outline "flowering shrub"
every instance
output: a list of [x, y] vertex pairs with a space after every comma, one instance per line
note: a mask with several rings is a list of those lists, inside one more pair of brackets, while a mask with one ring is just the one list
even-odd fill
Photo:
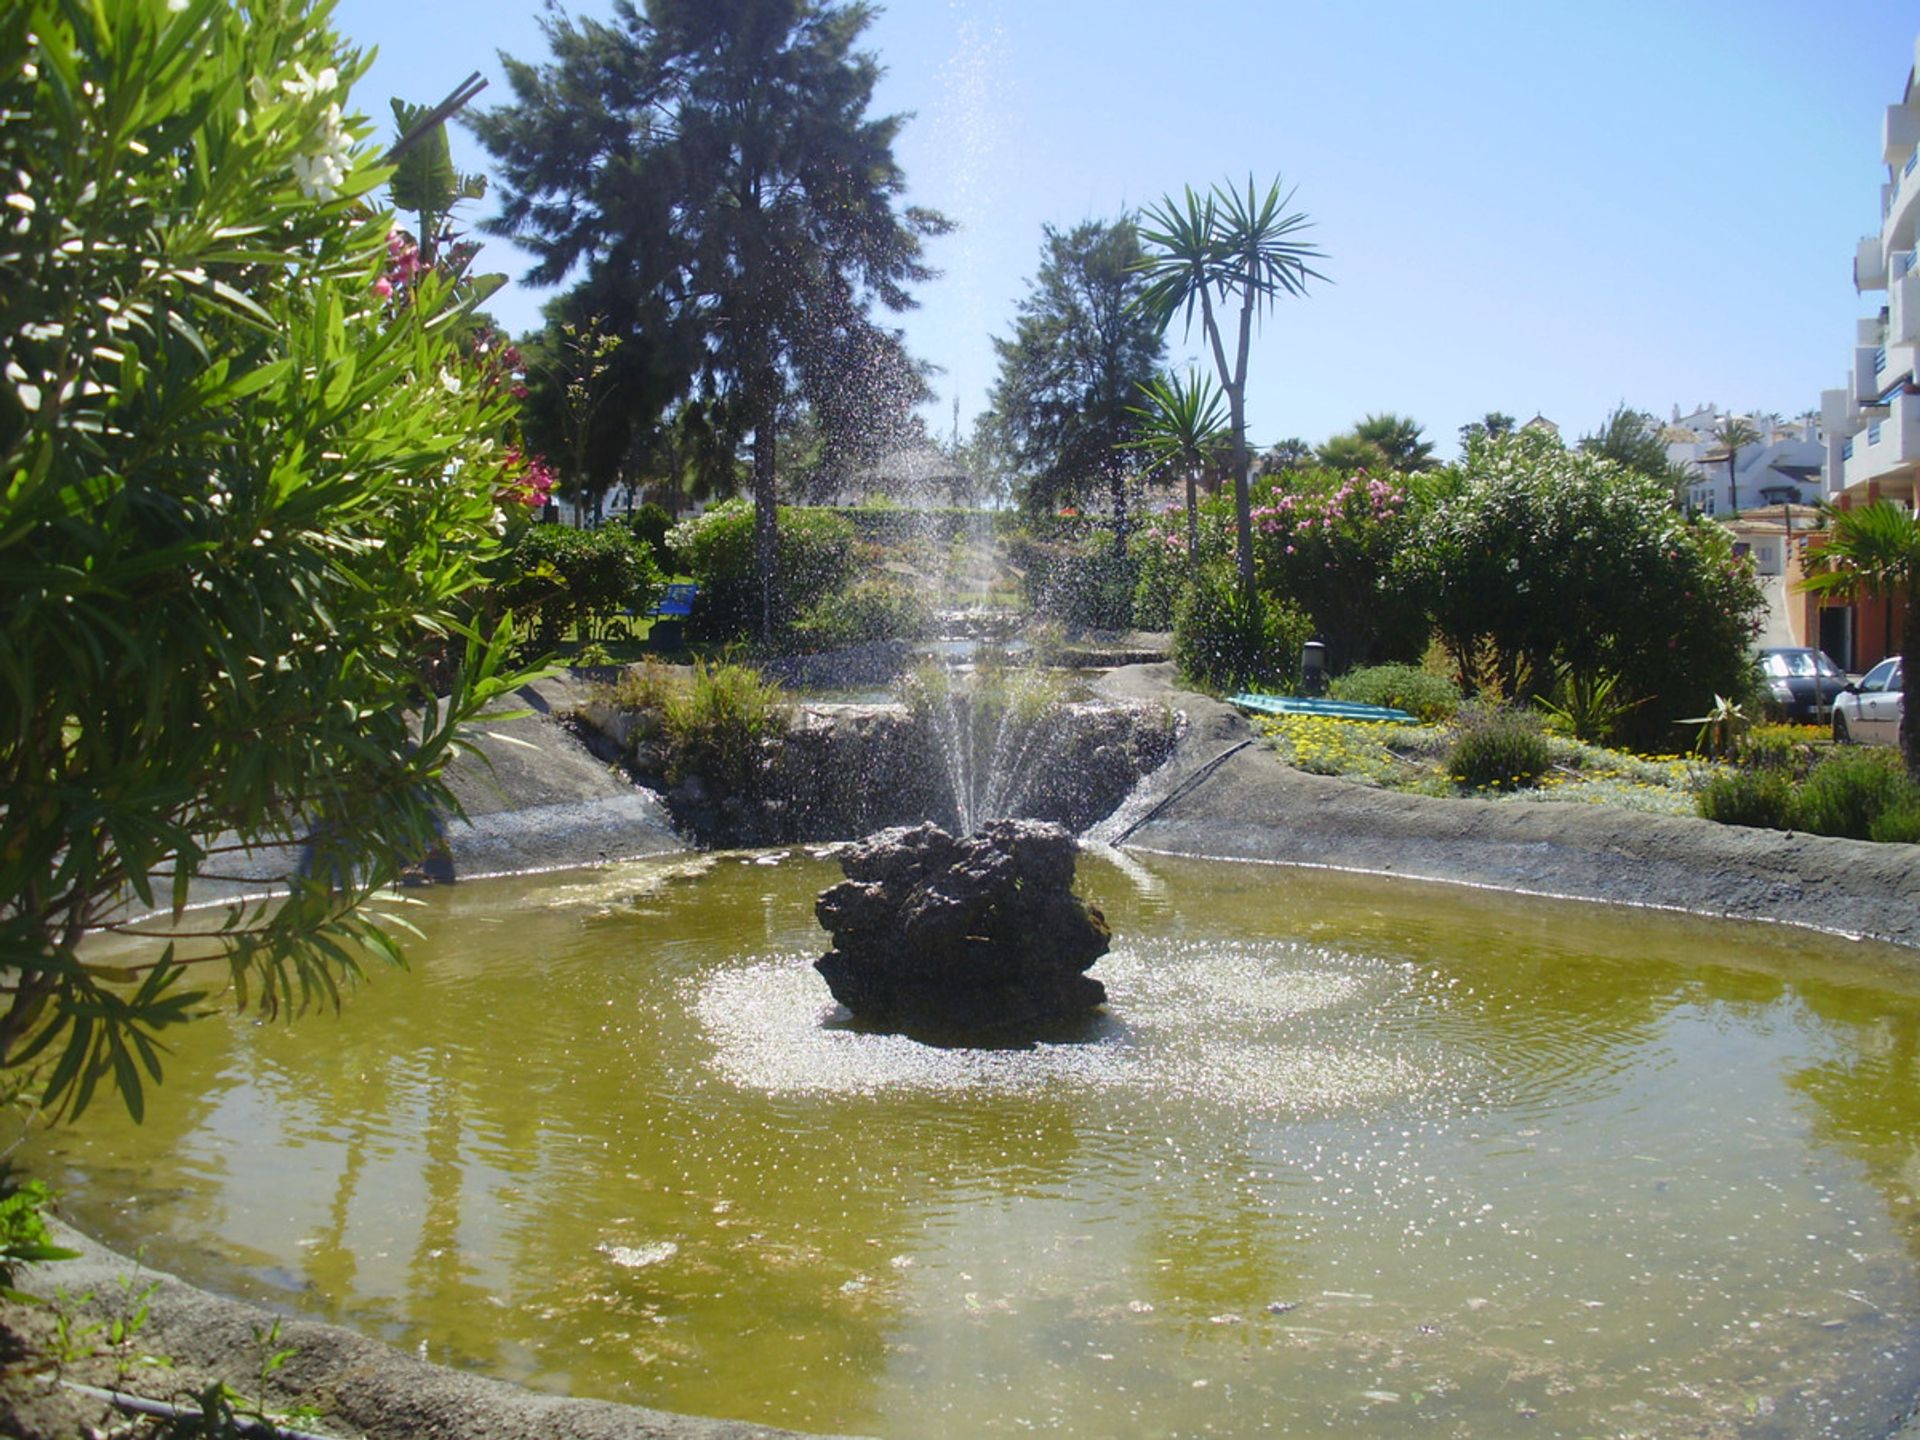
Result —
[[1765, 604], [1746, 562], [1735, 558], [1725, 529], [1710, 523], [1692, 525], [1674, 511], [1664, 488], [1595, 454], [1567, 450], [1549, 434], [1525, 432], [1473, 441], [1462, 464], [1436, 478], [1436, 498], [1399, 563], [1428, 599], [1435, 627], [1469, 690], [1489, 688], [1506, 698], [1529, 698], [1548, 688], [1563, 663], [1581, 676], [1612, 672], [1623, 705], [1620, 734], [1643, 742], [1669, 739], [1672, 721], [1706, 705], [1714, 694], [1739, 694], [1744, 687], [1755, 620]]
[[1288, 600], [1310, 614], [1334, 669], [1416, 657], [1424, 645], [1428, 628], [1420, 598], [1394, 557], [1417, 543], [1417, 526], [1406, 485], [1395, 477], [1371, 477], [1362, 471], [1348, 476], [1322, 469], [1285, 472], [1265, 478], [1257, 485], [1252, 513], [1257, 573], [1262, 590]]
[[1221, 512], [1203, 512], [1198, 530], [1199, 556], [1190, 555], [1184, 506], [1174, 504], [1146, 517], [1129, 540], [1129, 553], [1137, 576], [1132, 601], [1134, 626], [1149, 630], [1170, 630], [1180, 597], [1198, 569], [1231, 556], [1233, 535]]
[[508, 449], [504, 458], [501, 482], [495, 492], [496, 501], [522, 504], [529, 509], [541, 509], [548, 503], [556, 481], [554, 473], [541, 457], [523, 457], [517, 447]]

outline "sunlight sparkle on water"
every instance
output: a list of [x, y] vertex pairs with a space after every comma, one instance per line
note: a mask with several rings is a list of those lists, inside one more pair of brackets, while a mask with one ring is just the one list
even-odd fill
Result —
[[805, 958], [756, 957], [716, 971], [698, 986], [693, 1010], [714, 1044], [714, 1068], [729, 1083], [764, 1094], [874, 1094], [888, 1091], [1039, 1090], [1063, 1085], [1121, 1087], [1156, 1096], [1232, 1106], [1247, 1112], [1301, 1113], [1368, 1103], [1417, 1090], [1428, 1081], [1409, 1059], [1372, 1046], [1366, 1037], [1373, 1008], [1404, 980], [1400, 973], [1311, 946], [1228, 943], [1159, 947], [1150, 958], [1122, 945], [1094, 968], [1109, 987], [1108, 1016], [1089, 1041], [1010, 1049], [932, 1048], [909, 1038], [851, 1030]]

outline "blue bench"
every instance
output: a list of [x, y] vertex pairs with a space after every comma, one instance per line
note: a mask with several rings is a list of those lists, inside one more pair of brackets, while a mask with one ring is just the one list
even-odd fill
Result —
[[1275, 715], [1307, 715], [1361, 721], [1415, 723], [1415, 717], [1401, 709], [1313, 697], [1277, 696], [1241, 692], [1229, 697], [1229, 703], [1246, 710]]
[[697, 583], [669, 583], [663, 594], [648, 614], [655, 619], [667, 618], [683, 620], [690, 616], [699, 588]]

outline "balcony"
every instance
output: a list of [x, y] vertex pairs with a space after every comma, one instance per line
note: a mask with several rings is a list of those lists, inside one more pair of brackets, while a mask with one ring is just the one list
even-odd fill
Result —
[[1861, 239], [1857, 245], [1853, 268], [1854, 282], [1858, 291], [1883, 289], [1887, 285], [1886, 252], [1880, 236], [1868, 236]]
[[1893, 394], [1882, 418], [1874, 419], [1863, 432], [1840, 446], [1845, 489], [1853, 489], [1873, 480], [1884, 480], [1893, 474], [1910, 474], [1920, 462], [1920, 396], [1903, 392]]
[[1874, 404], [1878, 399], [1881, 387], [1878, 373], [1875, 368], [1875, 357], [1883, 352], [1881, 347], [1856, 347], [1852, 369], [1851, 400], [1856, 409]]
[[[1902, 103], [1886, 107], [1883, 117], [1882, 138], [1882, 159], [1890, 169], [1900, 165], [1904, 154], [1906, 170], [1914, 168], [1916, 154], [1920, 152], [1920, 110]], [[1916, 55], [1916, 63], [1920, 63], [1920, 55]]]
[[1920, 257], [1910, 250], [1902, 254], [1911, 257], [1903, 274], [1889, 285], [1888, 325], [1885, 340], [1891, 344], [1912, 344], [1920, 340]]
[[1913, 247], [1916, 237], [1916, 219], [1920, 214], [1920, 174], [1916, 174], [1915, 158], [1920, 156], [1920, 148], [1907, 152], [1899, 168], [1892, 171], [1892, 178], [1888, 187], [1880, 238], [1885, 252]]

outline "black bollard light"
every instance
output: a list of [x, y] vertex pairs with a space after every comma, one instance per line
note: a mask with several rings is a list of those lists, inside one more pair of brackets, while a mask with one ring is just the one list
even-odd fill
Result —
[[1325, 694], [1327, 682], [1326, 669], [1326, 647], [1322, 642], [1311, 640], [1303, 645], [1301, 656], [1301, 692], [1308, 696], [1319, 696]]

